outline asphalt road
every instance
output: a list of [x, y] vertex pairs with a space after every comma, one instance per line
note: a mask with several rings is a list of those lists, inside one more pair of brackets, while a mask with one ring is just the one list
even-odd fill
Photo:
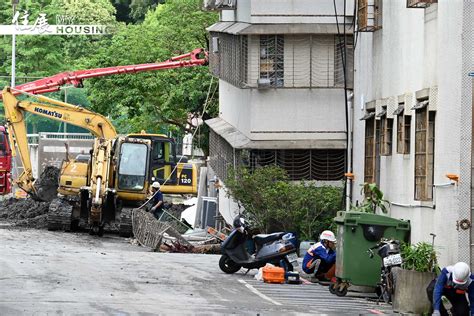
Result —
[[315, 284], [289, 285], [272, 285], [256, 281], [253, 277], [256, 271], [245, 275], [243, 270], [233, 275], [226, 275], [218, 269], [218, 255], [155, 253], [131, 243], [130, 240], [114, 236], [96, 237], [81, 233], [67, 233], [12, 228], [0, 223], [0, 315], [69, 315], [73, 314], [136, 315], [172, 314], [176, 315], [197, 314], [207, 315], [214, 314], [282, 315], [311, 314], [355, 315], [360, 314], [380, 314], [389, 310], [387, 306], [377, 305], [351, 292], [348, 297], [341, 298], [331, 295], [325, 287]]

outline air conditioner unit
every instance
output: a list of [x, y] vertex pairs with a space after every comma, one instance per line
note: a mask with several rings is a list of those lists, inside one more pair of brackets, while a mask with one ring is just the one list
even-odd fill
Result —
[[216, 216], [218, 211], [217, 210], [217, 198], [211, 197], [202, 197], [202, 203], [201, 222], [201, 226], [202, 228], [206, 228], [207, 226], [211, 227], [215, 227]]
[[271, 86], [271, 82], [270, 78], [259, 78], [257, 81], [258, 88], [270, 88]]
[[437, 0], [407, 0], [407, 8], [425, 8], [427, 7], [431, 4], [437, 3], [439, 1]]

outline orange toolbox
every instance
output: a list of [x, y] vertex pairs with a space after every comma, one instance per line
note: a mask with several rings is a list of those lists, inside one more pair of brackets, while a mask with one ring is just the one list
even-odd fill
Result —
[[285, 281], [285, 272], [284, 268], [278, 267], [265, 266], [264, 268], [263, 266], [263, 278], [264, 282], [269, 283], [284, 283]]

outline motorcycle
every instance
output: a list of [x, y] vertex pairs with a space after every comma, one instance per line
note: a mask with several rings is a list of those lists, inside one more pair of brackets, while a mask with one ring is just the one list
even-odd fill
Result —
[[242, 267], [248, 269], [248, 271], [262, 267], [269, 263], [282, 267], [287, 271], [293, 271], [293, 265], [297, 264], [296, 246], [291, 242], [296, 238], [290, 233], [281, 232], [270, 234], [261, 234], [251, 237], [256, 249], [255, 254], [250, 254], [245, 246], [247, 241], [249, 228], [246, 224], [244, 218], [239, 216], [233, 222], [234, 229], [221, 245], [222, 256], [219, 261], [219, 266], [222, 271], [228, 274], [232, 274], [240, 270]]
[[394, 276], [396, 273], [397, 269], [400, 269], [403, 262], [400, 252], [400, 241], [391, 239], [382, 239], [378, 244], [373, 247], [368, 249], [369, 256], [373, 259], [375, 249], [382, 260], [381, 267], [381, 275], [377, 290], [378, 297], [387, 303], [391, 303], [395, 288]]

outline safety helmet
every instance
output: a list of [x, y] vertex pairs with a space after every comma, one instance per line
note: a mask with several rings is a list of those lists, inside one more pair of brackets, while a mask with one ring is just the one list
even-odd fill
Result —
[[326, 230], [321, 233], [320, 238], [321, 241], [326, 240], [330, 241], [331, 242], [336, 242], [336, 238], [333, 232], [328, 230]]
[[160, 189], [160, 183], [156, 181], [152, 183], [152, 188], [159, 189]]
[[454, 265], [453, 270], [453, 282], [457, 284], [462, 285], [466, 283], [469, 280], [470, 276], [470, 268], [466, 263], [462, 262], [459, 262]]

